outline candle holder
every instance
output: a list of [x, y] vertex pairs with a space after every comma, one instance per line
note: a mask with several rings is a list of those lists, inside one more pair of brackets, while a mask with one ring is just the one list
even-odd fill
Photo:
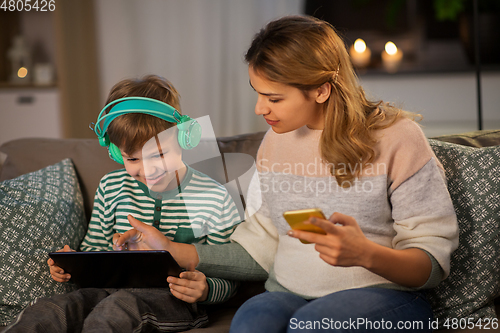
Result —
[[371, 53], [370, 49], [366, 46], [366, 43], [361, 39], [359, 37], [351, 47], [349, 53], [350, 51], [351, 60], [354, 66], [359, 68], [363, 68], [369, 65], [371, 57]]
[[382, 59], [383, 65], [386, 71], [390, 73], [394, 73], [397, 72], [403, 57], [403, 52], [397, 48], [393, 42], [390, 41], [385, 44], [385, 48], [381, 55]]

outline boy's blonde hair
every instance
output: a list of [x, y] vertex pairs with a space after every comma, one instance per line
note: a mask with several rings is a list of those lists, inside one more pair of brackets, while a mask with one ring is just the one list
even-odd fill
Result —
[[404, 117], [411, 117], [410, 114], [386, 104], [382, 105], [382, 101], [373, 102], [368, 100], [363, 89], [359, 84], [343, 41], [329, 23], [312, 17], [298, 16], [287, 16], [271, 22], [256, 35], [245, 56], [247, 63], [260, 75], [271, 81], [293, 86], [301, 90], [307, 98], [306, 92], [318, 88], [328, 82], [332, 88], [330, 97], [324, 104], [325, 126], [320, 141], [320, 151], [323, 159], [332, 165], [332, 175], [336, 176], [338, 185], [347, 186], [359, 175], [360, 168], [355, 168], [353, 173], [346, 173], [342, 165], [356, 165], [362, 161], [363, 165], [372, 162], [375, 156], [374, 146], [375, 142], [374, 131], [388, 127], [398, 119]]
[[[139, 149], [150, 139], [163, 131], [176, 125], [172, 123], [151, 115], [138, 113], [130, 113], [118, 117], [111, 122], [107, 130], [110, 141], [127, 154], [132, 154]], [[170, 105], [181, 113], [180, 106], [180, 95], [174, 87], [169, 81], [162, 77], [154, 75], [150, 75], [137, 79], [126, 79], [119, 82], [111, 89], [106, 104], [110, 103], [118, 99], [126, 97], [147, 97], [161, 101]]]

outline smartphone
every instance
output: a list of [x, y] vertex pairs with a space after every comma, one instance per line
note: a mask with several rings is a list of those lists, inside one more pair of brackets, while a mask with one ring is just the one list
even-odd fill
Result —
[[[311, 224], [303, 224], [311, 217], [316, 217], [326, 219], [326, 218], [321, 209], [317, 208], [312, 208], [310, 209], [306, 209], [287, 211], [283, 213], [284, 218], [288, 223], [292, 229], [318, 233], [321, 234], [327, 234], [322, 228]], [[306, 245], [310, 243], [301, 239], [299, 240]]]

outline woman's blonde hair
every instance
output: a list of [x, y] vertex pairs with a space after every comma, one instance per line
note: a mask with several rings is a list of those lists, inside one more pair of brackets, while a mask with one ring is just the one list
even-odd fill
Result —
[[[375, 143], [374, 131], [388, 127], [398, 119], [404, 117], [410, 117], [410, 114], [380, 101], [373, 102], [368, 100], [363, 89], [359, 84], [344, 43], [335, 30], [333, 26], [326, 22], [312, 17], [302, 16], [287, 16], [271, 22], [256, 35], [245, 56], [247, 63], [258, 73], [269, 80], [299, 88], [307, 97], [306, 92], [318, 88], [328, 82], [331, 86], [331, 95], [324, 105], [325, 125], [320, 141], [320, 151], [323, 160], [331, 165], [331, 172], [336, 178], [338, 184], [345, 187], [351, 186], [354, 178], [359, 177], [360, 168], [353, 168], [360, 163], [366, 164], [374, 161], [375, 153], [373, 147]], [[347, 172], [346, 166], [352, 166], [353, 173]]]
[[[175, 126], [175, 124], [151, 115], [138, 113], [130, 113], [118, 117], [111, 122], [107, 131], [110, 141], [127, 154], [132, 154], [143, 146], [149, 139], [171, 127]], [[147, 75], [142, 78], [136, 79], [126, 79], [119, 82], [111, 89], [106, 104], [110, 103], [118, 99], [126, 97], [146, 97], [158, 100], [170, 105], [180, 112], [180, 95], [174, 87], [169, 81], [162, 77], [154, 75]]]

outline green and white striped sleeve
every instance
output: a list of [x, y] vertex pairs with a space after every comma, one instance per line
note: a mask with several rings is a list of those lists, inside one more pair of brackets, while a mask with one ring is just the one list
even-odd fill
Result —
[[95, 195], [93, 208], [91, 217], [86, 235], [83, 241], [80, 245], [80, 249], [83, 251], [103, 251], [112, 250], [113, 220], [113, 218], [109, 218], [106, 213], [105, 194], [105, 178], [103, 178], [100, 183]]
[[219, 213], [218, 221], [213, 221], [209, 226], [209, 231], [207, 235], [206, 243], [210, 245], [216, 245], [228, 243], [229, 239], [235, 228], [242, 220], [235, 204], [228, 192], [226, 191], [223, 199], [222, 206]]
[[[241, 219], [235, 204], [228, 192], [224, 191], [223, 201], [221, 202], [222, 206], [219, 212], [218, 221], [213, 221], [213, 224], [209, 227], [209, 231], [206, 240], [206, 244], [213, 245], [225, 244], [230, 242], [230, 237], [234, 230], [237, 224], [241, 222]], [[225, 302], [235, 294], [239, 286], [240, 282], [219, 278], [206, 277], [209, 288], [209, 293], [207, 299], [203, 304], [213, 304]]]
[[219, 278], [215, 278], [207, 277], [207, 282], [209, 287], [209, 291], [207, 299], [203, 302], [199, 302], [202, 304], [215, 304], [225, 302], [235, 294], [240, 283], [236, 281], [227, 280]]

